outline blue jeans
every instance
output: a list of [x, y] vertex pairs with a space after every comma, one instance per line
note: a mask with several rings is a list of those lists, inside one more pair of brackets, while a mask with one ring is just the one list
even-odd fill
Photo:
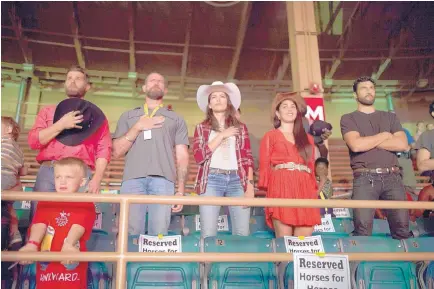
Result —
[[[209, 196], [214, 197], [244, 197], [244, 191], [239, 176], [235, 173], [226, 175], [224, 174], [209, 174], [206, 190], [201, 196], [205, 197]], [[203, 205], [198, 209], [200, 210], [201, 230], [201, 237], [217, 236], [217, 226], [220, 209], [221, 206], [209, 206]], [[250, 208], [243, 208], [243, 206], [229, 206], [229, 210], [232, 226], [232, 234], [235, 235], [248, 236], [249, 234]]]
[[[130, 204], [129, 227], [129, 233], [133, 235], [145, 234], [146, 229], [146, 212], [148, 209], [148, 235], [153, 235], [155, 236], [159, 234], [167, 235], [170, 222], [171, 212], [171, 205], [149, 204]], [[146, 195], [173, 196], [175, 191], [174, 183], [169, 181], [163, 177], [157, 176], [147, 176], [149, 177], [133, 179], [122, 182], [120, 193], [123, 194]]]
[[[54, 168], [51, 164], [51, 166], [42, 165], [39, 169], [34, 187], [32, 192], [56, 192], [54, 178]], [[87, 188], [88, 183], [92, 176], [92, 171], [88, 167], [87, 172], [87, 181], [84, 187], [80, 187], [79, 192], [85, 192]], [[35, 208], [36, 210], [37, 201], [31, 201], [30, 218], [30, 222], [34, 216]]]

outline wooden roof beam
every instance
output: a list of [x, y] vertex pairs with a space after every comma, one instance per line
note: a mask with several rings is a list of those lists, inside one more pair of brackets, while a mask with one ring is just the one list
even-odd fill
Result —
[[9, 12], [9, 16], [12, 23], [12, 27], [18, 41], [19, 46], [21, 51], [22, 52], [25, 63], [32, 63], [32, 55], [31, 51], [28, 46], [28, 42], [26, 37], [23, 35], [23, 31], [20, 17], [17, 15], [15, 3], [14, 5], [13, 3], [12, 8]]
[[238, 28], [237, 41], [236, 46], [231, 65], [227, 78], [230, 80], [234, 79], [238, 65], [240, 56], [244, 41], [247, 30], [252, 7], [252, 3], [249, 1], [245, 2], [243, 7], [241, 16], [239, 30]]
[[[343, 1], [340, 1], [338, 5], [334, 11], [333, 14], [330, 19], [323, 33], [328, 33], [332, 28], [337, 17], [339, 13], [342, 9], [343, 5]], [[320, 18], [320, 15], [319, 16]]]
[[185, 38], [185, 45], [184, 45], [182, 62], [181, 71], [181, 93], [180, 98], [181, 100], [185, 98], [185, 80], [187, 72], [188, 60], [190, 44], [191, 36], [191, 29], [193, 16], [194, 6], [193, 8], [194, 3], [190, 3], [188, 10], [190, 10], [188, 12], [189, 16], [187, 22]]
[[[363, 2], [359, 1], [358, 1], [351, 14], [346, 24], [340, 37], [337, 42], [337, 46], [339, 47], [339, 57], [335, 59], [334, 60], [332, 66], [329, 71], [325, 73], [326, 78], [328, 79], [332, 79], [335, 73], [340, 65], [345, 54], [346, 50], [348, 46], [349, 32], [354, 20], [355, 20], [357, 13], [362, 7]], [[363, 9], [361, 13], [362, 14], [364, 14], [367, 9], [369, 4], [366, 4]]]
[[129, 71], [132, 72], [136, 72], [136, 67], [135, 48], [135, 41], [134, 43], [135, 35], [135, 26], [136, 6], [136, 2], [128, 2], [128, 14], [129, 36]]
[[78, 5], [76, 1], [72, 2], [72, 10], [71, 25], [73, 37], [74, 46], [77, 58], [78, 64], [80, 66], [85, 69], [86, 65], [85, 58], [83, 52], [81, 41], [79, 37], [79, 29], [80, 25], [78, 13]]

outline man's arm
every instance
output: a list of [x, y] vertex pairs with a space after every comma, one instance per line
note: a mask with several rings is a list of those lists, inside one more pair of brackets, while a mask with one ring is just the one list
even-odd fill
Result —
[[180, 144], [175, 146], [176, 157], [177, 167], [177, 174], [178, 190], [177, 194], [184, 194], [185, 190], [185, 185], [188, 173], [189, 156], [188, 151], [188, 146], [186, 145]]
[[142, 131], [138, 130], [134, 125], [123, 137], [120, 137], [113, 140], [113, 156], [116, 158], [120, 158], [124, 156], [129, 151], [137, 137], [140, 133]]
[[402, 131], [398, 131], [393, 134], [391, 138], [379, 144], [377, 147], [382, 149], [394, 152], [400, 152], [407, 151], [409, 147], [408, 146], [407, 138], [404, 132]]
[[66, 114], [60, 119], [56, 122], [49, 126], [48, 127], [46, 123], [47, 115], [47, 110], [43, 110], [37, 117], [35, 124], [31, 131], [29, 133], [29, 144], [32, 149], [39, 149], [50, 142], [52, 140], [64, 130], [67, 129], [77, 128], [81, 129], [83, 127], [76, 125], [83, 121], [83, 115], [78, 111], [73, 111]]
[[109, 162], [110, 162], [112, 149], [112, 142], [110, 133], [109, 128], [108, 121], [106, 120], [101, 128], [99, 132], [100, 134], [95, 155], [96, 160], [95, 165], [95, 171], [91, 181], [89, 182], [88, 187], [88, 192], [98, 194], [96, 193], [100, 193], [100, 188], [101, 182], [104, 176], [105, 171]]
[[420, 172], [432, 170], [434, 170], [434, 159], [430, 159], [430, 152], [425, 148], [420, 148], [417, 153], [417, 167]]
[[320, 153], [320, 156], [323, 158], [328, 158], [328, 150], [324, 142], [321, 143], [316, 144], [316, 146], [317, 146]]
[[113, 156], [116, 158], [120, 158], [124, 156], [129, 150], [132, 146], [138, 136], [142, 131], [147, 130], [151, 130], [155, 128], [162, 128], [165, 118], [161, 116], [158, 116], [150, 118], [143, 115], [139, 119], [129, 130], [127, 126], [126, 116], [121, 116], [118, 122], [117, 129], [114, 135], [113, 148]]
[[389, 132], [384, 132], [371, 136], [361, 137], [359, 132], [355, 131], [348, 131], [344, 136], [344, 140], [353, 152], [363, 152], [368, 151], [378, 146], [383, 142], [393, 137]]

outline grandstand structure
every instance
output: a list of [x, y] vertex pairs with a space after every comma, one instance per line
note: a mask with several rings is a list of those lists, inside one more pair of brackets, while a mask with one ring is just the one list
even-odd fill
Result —
[[[242, 117], [250, 132], [259, 139], [271, 126], [267, 111], [276, 92], [300, 90], [307, 97], [311, 83], [319, 83], [324, 91], [316, 96], [323, 99], [326, 119], [334, 126], [333, 134], [328, 142], [333, 186], [336, 195], [351, 193], [352, 179], [348, 151], [339, 132], [339, 116], [355, 109], [352, 92], [353, 80], [362, 75], [372, 76], [377, 82], [376, 108], [396, 112], [404, 126], [413, 131], [415, 121], [431, 120], [426, 112], [427, 104], [434, 100], [434, 63], [433, 46], [434, 5], [428, 2], [241, 2], [237, 1], [173, 2], [2, 2], [2, 99], [2, 115], [15, 116], [22, 129], [19, 142], [30, 170], [21, 180], [27, 192], [32, 190], [39, 167], [35, 159], [37, 152], [28, 148], [27, 135], [41, 106], [56, 104], [64, 98], [63, 84], [67, 67], [77, 63], [89, 72], [92, 88], [85, 98], [100, 106], [109, 120], [110, 130], [114, 132], [118, 118], [124, 111], [143, 104], [141, 85], [147, 74], [156, 70], [167, 78], [169, 91], [164, 99], [186, 120], [191, 137], [195, 126], [204, 118], [194, 101], [198, 86], [218, 80], [236, 82], [242, 94]], [[2, 261], [16, 261], [25, 258], [42, 261], [64, 260], [89, 261], [89, 289], [199, 288], [204, 289], [280, 289], [294, 288], [293, 254], [288, 254], [284, 245], [264, 223], [263, 204], [293, 207], [297, 206], [339, 208], [434, 208], [432, 203], [331, 200], [282, 200], [264, 199], [265, 192], [256, 189], [257, 198], [246, 200], [226, 198], [205, 200], [194, 196], [178, 197], [143, 197], [117, 194], [121, 183], [124, 165], [124, 159], [113, 159], [108, 167], [102, 184], [103, 194], [61, 197], [68, 201], [86, 200], [95, 202], [101, 214], [101, 228], [95, 228], [88, 244], [89, 253], [72, 254], [2, 252]], [[326, 254], [344, 254], [351, 259], [351, 289], [434, 289], [434, 219], [420, 219], [409, 224], [415, 238], [400, 241], [391, 239], [387, 220], [374, 220], [373, 237], [351, 237], [354, 226], [350, 216], [330, 219], [335, 232], [314, 232], [322, 238]], [[182, 254], [138, 253], [138, 243], [141, 237], [128, 235], [128, 205], [135, 202], [189, 205], [187, 210], [172, 217], [169, 236], [182, 236]], [[197, 205], [218, 203], [252, 206], [249, 237], [232, 236], [228, 217], [228, 229], [211, 238], [201, 239], [197, 217]], [[7, 192], [2, 194], [2, 200], [16, 200], [14, 205], [20, 218], [20, 227], [24, 232], [28, 225], [28, 200], [56, 200], [61, 198], [55, 194]], [[18, 288], [31, 288], [35, 281], [35, 265], [21, 268]], [[186, 192], [192, 192], [197, 168], [190, 149], [190, 167]], [[416, 173], [418, 190], [429, 184], [429, 179]], [[228, 215], [223, 208], [221, 215]]]

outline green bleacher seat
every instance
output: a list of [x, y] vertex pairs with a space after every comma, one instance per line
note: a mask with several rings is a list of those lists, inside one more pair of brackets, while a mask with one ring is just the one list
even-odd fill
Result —
[[335, 232], [319, 232], [315, 231], [314, 230], [313, 235], [317, 235], [335, 237], [347, 237], [352, 232], [353, 228], [351, 222], [353, 222], [349, 219], [339, 218], [332, 218], [333, 225], [335, 230]]
[[[434, 288], [434, 262], [424, 262], [422, 261], [417, 263], [416, 269], [417, 271], [418, 279], [421, 289], [428, 289]], [[420, 238], [410, 238], [402, 241], [404, 245], [406, 252], [434, 252], [434, 237], [422, 237]]]
[[[200, 289], [200, 282], [199, 263], [184, 263], [142, 262], [129, 262], [127, 265], [127, 289], [155, 289], [155, 287], [159, 288], [182, 289], [190, 288], [195, 289]], [[200, 250], [200, 239], [195, 236], [186, 236], [182, 238], [182, 252], [198, 253]], [[129, 236], [128, 243], [128, 252], [138, 252], [139, 248], [138, 243], [138, 234], [133, 236]]]
[[420, 238], [410, 238], [402, 241], [407, 252], [434, 252], [434, 237], [424, 237]]
[[260, 238], [267, 238], [271, 239], [275, 237], [275, 234], [273, 230], [266, 225], [265, 216], [261, 215], [263, 216], [251, 216], [250, 219], [250, 225], [249, 223], [250, 229], [250, 235]]
[[[354, 289], [405, 289], [416, 288], [417, 281], [416, 276], [416, 265], [410, 262], [350, 262], [352, 285]], [[377, 236], [352, 236], [354, 237], [342, 238], [341, 241], [342, 246], [341, 249], [343, 253], [383, 252], [405, 252], [405, 247], [400, 240]]]
[[415, 264], [410, 262], [360, 262], [355, 273], [355, 285], [354, 289], [407, 289], [418, 288], [417, 281]]
[[[294, 271], [293, 262], [289, 262], [281, 265], [278, 270], [279, 272], [279, 283], [281, 284], [280, 288], [290, 289], [294, 289]], [[341, 252], [340, 247], [340, 239], [336, 237], [330, 236], [321, 236], [324, 248], [325, 253], [332, 254]], [[286, 253], [286, 249], [284, 241], [284, 238], [275, 238], [275, 253]]]
[[[391, 236], [391, 235], [388, 222], [387, 220], [379, 219], [373, 219], [373, 225], [372, 232], [372, 236]], [[352, 221], [349, 226], [349, 228], [351, 231], [351, 233], [354, 229], [354, 224]]]
[[414, 234], [419, 237], [425, 237], [423, 236], [430, 237], [434, 237], [434, 217], [426, 218], [421, 217], [416, 220], [417, 228], [417, 234]]
[[405, 252], [404, 245], [398, 240], [384, 237], [376, 236], [351, 236], [353, 237], [341, 238], [342, 249], [341, 247], [342, 252], [348, 253], [379, 252]]
[[[215, 289], [277, 289], [277, 284], [275, 268], [273, 262], [264, 262], [258, 263], [254, 262], [248, 263], [227, 263], [221, 262], [207, 265], [205, 274], [208, 278], [208, 288]], [[217, 237], [209, 237], [204, 240], [204, 252], [232, 253], [273, 253], [272, 242], [270, 239], [264, 239], [247, 236], [239, 236], [224, 235]]]
[[182, 234], [183, 230], [182, 221], [183, 216], [178, 216], [172, 215], [171, 218], [170, 224], [168, 229], [169, 233], [174, 235], [178, 235]]

